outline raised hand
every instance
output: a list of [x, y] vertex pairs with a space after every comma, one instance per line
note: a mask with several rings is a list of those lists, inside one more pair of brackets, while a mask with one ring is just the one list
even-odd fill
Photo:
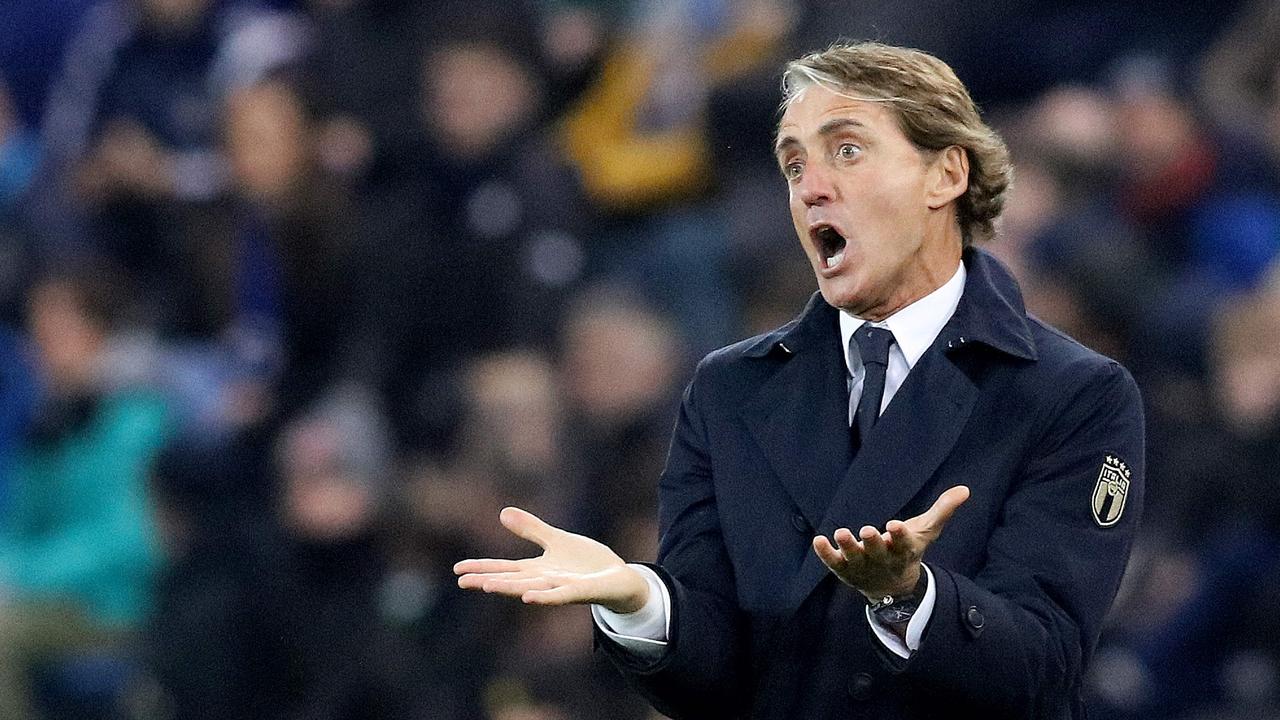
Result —
[[945, 524], [971, 494], [966, 486], [956, 486], [945, 491], [926, 512], [905, 521], [891, 519], [886, 526], [886, 532], [882, 533], [871, 526], [863, 526], [856, 537], [849, 528], [840, 528], [834, 532], [835, 546], [824, 536], [814, 537], [813, 548], [825, 565], [840, 579], [873, 600], [886, 595], [898, 596], [911, 592], [919, 578], [921, 559], [927, 547], [939, 537]]
[[567, 532], [548, 524], [532, 514], [510, 506], [500, 512], [500, 522], [517, 536], [536, 544], [545, 551], [537, 557], [516, 560], [498, 559], [467, 559], [454, 565], [460, 587], [519, 598], [525, 603], [543, 605], [598, 604], [620, 613], [634, 612], [644, 606], [649, 592], [645, 579], [605, 545], [587, 537]]

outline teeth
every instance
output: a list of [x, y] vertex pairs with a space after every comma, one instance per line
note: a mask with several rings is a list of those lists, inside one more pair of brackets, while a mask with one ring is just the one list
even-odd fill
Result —
[[843, 258], [844, 254], [844, 250], [841, 250], [827, 259], [827, 267], [832, 268], [836, 266], [840, 263]]

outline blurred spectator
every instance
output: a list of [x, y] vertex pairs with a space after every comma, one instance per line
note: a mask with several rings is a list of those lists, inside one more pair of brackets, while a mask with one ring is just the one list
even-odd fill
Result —
[[721, 148], [713, 148], [707, 124], [711, 88], [732, 83], [774, 55], [791, 24], [790, 3], [776, 0], [746, 2], [637, 2], [632, 30], [620, 36], [605, 57], [599, 77], [563, 125], [564, 143], [592, 197], [611, 212], [612, 228], [590, 254], [598, 273], [633, 284], [678, 321], [689, 346], [697, 356], [729, 341], [736, 318], [729, 284], [725, 221], [704, 202], [718, 179], [713, 169]]
[[[1161, 502], [1154, 507], [1153, 542], [1140, 554], [1125, 600], [1115, 609], [1114, 637], [1123, 641], [1102, 652], [1098, 682], [1104, 710], [1114, 717], [1178, 717], [1217, 706], [1230, 708], [1236, 717], [1270, 717], [1280, 711], [1280, 652], [1270, 640], [1280, 631], [1273, 609], [1280, 596], [1275, 573], [1280, 564], [1280, 477], [1280, 359], [1275, 350], [1280, 340], [1280, 286], [1274, 282], [1256, 293], [1231, 299], [1217, 316], [1211, 357], [1213, 368], [1200, 407], [1183, 411], [1177, 435], [1152, 438], [1173, 447], [1178, 462], [1165, 465]], [[1176, 528], [1200, 527], [1198, 539], [1179, 537]], [[1119, 682], [1106, 683], [1105, 674], [1112, 674]]]
[[536, 621], [536, 615], [483, 597], [478, 604], [456, 587], [451, 564], [469, 552], [494, 553], [516, 548], [510, 535], [494, 529], [492, 520], [504, 505], [519, 502], [548, 509], [551, 516], [562, 515], [568, 500], [563, 456], [563, 410], [554, 369], [549, 361], [538, 353], [513, 351], [477, 357], [465, 383], [464, 416], [457, 453], [442, 463], [419, 462], [410, 468], [405, 494], [407, 531], [393, 561], [398, 567], [395, 603], [407, 633], [422, 655], [415, 671], [435, 704], [431, 716], [445, 718], [492, 718], [524, 696], [501, 667], [519, 667], [513, 656], [524, 635], [525, 622]]
[[132, 388], [113, 388], [104, 376], [102, 358], [119, 317], [118, 289], [92, 275], [63, 275], [36, 284], [30, 299], [29, 326], [44, 390], [35, 425], [17, 460], [15, 498], [0, 535], [0, 652], [0, 716], [32, 718], [27, 674], [39, 663], [56, 660], [83, 648], [120, 641], [126, 632], [136, 629], [151, 604], [151, 579], [159, 558], [147, 495], [147, 472], [165, 434], [164, 408], [157, 397]]
[[305, 413], [283, 425], [277, 444], [243, 463], [240, 472], [271, 474], [279, 491], [270, 528], [259, 528], [256, 546], [223, 546], [236, 556], [213, 559], [191, 555], [189, 548], [166, 582], [166, 599], [155, 628], [161, 681], [174, 712], [182, 718], [250, 717], [345, 718], [408, 718], [416, 685], [409, 670], [419, 658], [392, 635], [384, 622], [379, 601], [388, 572], [381, 541], [390, 461], [387, 429], [370, 392], [346, 386], [327, 393]]
[[218, 201], [190, 207], [165, 234], [183, 277], [184, 293], [174, 297], [169, 311], [181, 336], [213, 343], [226, 354], [230, 375], [261, 383], [280, 384], [281, 399], [295, 408], [304, 405], [314, 393], [343, 376], [351, 345], [361, 337], [354, 318], [361, 301], [356, 281], [363, 279], [354, 241], [353, 206], [345, 191], [317, 170], [310, 120], [294, 88], [282, 79], [270, 79], [231, 91], [225, 102], [225, 152], [231, 168], [231, 192]]
[[[486, 718], [640, 718], [646, 714], [644, 703], [624, 692], [620, 676], [592, 653], [589, 616], [572, 619], [497, 605], [467, 612], [471, 627], [438, 611], [461, 612], [474, 598], [460, 598], [449, 567], [463, 553], [538, 552], [536, 548], [494, 528], [493, 519], [504, 504], [520, 504], [545, 509], [551, 518], [578, 511], [570, 523], [595, 527], [615, 519], [583, 514], [579, 498], [605, 499], [631, 482], [639, 485], [619, 497], [643, 496], [654, 484], [654, 477], [632, 476], [632, 469], [614, 465], [611, 459], [627, 451], [582, 436], [585, 425], [566, 426], [565, 382], [577, 384], [603, 423], [627, 424], [665, 398], [668, 351], [659, 340], [671, 338], [671, 332], [645, 313], [629, 313], [626, 305], [597, 303], [600, 294], [583, 298], [582, 325], [590, 313], [598, 331], [618, 320], [618, 333], [598, 332], [590, 343], [573, 341], [574, 365], [593, 364], [560, 373], [545, 357], [529, 352], [507, 352], [478, 357], [468, 378], [462, 452], [437, 473], [418, 472], [413, 481], [412, 499], [416, 521], [435, 547], [419, 547], [417, 565], [428, 570], [431, 584], [446, 585], [437, 606], [428, 611], [430, 633], [425, 635], [436, 647], [454, 637], [470, 637], [470, 653], [453, 652], [446, 666], [439, 658], [426, 661], [421, 671], [436, 679], [441, 697], [455, 699], [459, 693], [442, 690], [451, 676], [458, 685], [457, 662], [489, 662], [491, 670], [475, 696]], [[629, 548], [653, 556], [649, 506], [634, 505], [617, 518], [619, 526], [635, 533]], [[605, 487], [591, 487], [571, 475], [604, 462], [617, 471]], [[628, 354], [636, 379], [613, 385], [629, 367], [618, 362], [617, 354]], [[636, 458], [662, 452], [642, 441], [633, 451]], [[631, 334], [641, 337], [616, 348], [609, 344]], [[608, 348], [608, 355], [587, 359], [590, 353]], [[617, 443], [642, 440], [634, 432]]]
[[417, 137], [413, 121], [418, 103], [417, 71], [419, 38], [416, 30], [422, 22], [422, 4], [406, 0], [310, 0], [307, 4], [316, 25], [315, 41], [305, 63], [304, 93], [317, 118], [317, 143], [321, 166], [353, 186], [377, 185], [400, 171], [404, 153], [412, 148]]
[[[421, 83], [422, 46], [453, 40], [485, 45], [492, 40], [525, 60], [537, 59], [539, 112], [557, 110], [577, 94], [592, 73], [612, 14], [602, 7], [621, 3], [604, 2], [530, 3], [482, 3], [473, 7], [455, 0], [426, 4], [400, 0], [310, 0], [307, 4], [317, 24], [316, 41], [307, 61], [307, 97], [318, 117], [318, 138], [323, 166], [355, 186], [371, 190], [409, 170], [420, 135], [415, 120], [424, 101]], [[479, 121], [507, 121], [495, 112]], [[478, 65], [476, 79], [483, 80], [487, 73]], [[467, 110], [463, 104], [455, 112]]]
[[[215, 147], [220, 93], [269, 69], [301, 49], [303, 29], [277, 15], [268, 15], [249, 5], [208, 0], [103, 0], [86, 15], [79, 36], [70, 45], [64, 71], [52, 93], [44, 129], [49, 157], [49, 185], [41, 217], [51, 237], [65, 245], [99, 247], [162, 299], [180, 292], [182, 286], [168, 274], [169, 253], [160, 233], [169, 221], [169, 213], [186, 203], [214, 198], [226, 184], [226, 167]], [[69, 207], [83, 209], [84, 224], [75, 222], [77, 214], [68, 215], [67, 200], [77, 201]]]
[[[1204, 110], [1220, 129], [1253, 146], [1268, 149], [1274, 160], [1280, 157], [1280, 51], [1272, 40], [1280, 30], [1280, 6], [1266, 0], [1255, 0], [1245, 4], [1232, 23], [1205, 54], [1199, 78]], [[1274, 164], [1271, 173], [1273, 180], [1276, 175]]]
[[371, 395], [354, 387], [331, 392], [313, 409], [283, 428], [275, 459], [282, 494], [277, 512], [285, 537], [273, 567], [260, 580], [249, 602], [254, 611], [243, 631], [250, 647], [247, 669], [259, 691], [250, 706], [261, 708], [266, 717], [355, 719], [408, 718], [408, 703], [399, 684], [410, 676], [401, 668], [412, 659], [394, 646], [379, 616], [379, 586], [387, 570], [379, 542], [389, 469], [389, 446], [385, 424]]
[[576, 299], [562, 331], [562, 374], [570, 412], [568, 436], [573, 438], [574, 488], [572, 505], [577, 531], [598, 539], [632, 558], [656, 558], [657, 529], [655, 523], [656, 491], [669, 434], [670, 419], [676, 400], [677, 375], [684, 349], [681, 339], [667, 320], [626, 295], [607, 288], [598, 288]]
[[1134, 322], [1137, 372], [1171, 370], [1203, 372], [1213, 313], [1218, 309], [1218, 299], [1254, 287], [1280, 251], [1280, 206], [1273, 188], [1256, 189], [1241, 181], [1228, 153], [1221, 149], [1226, 138], [1215, 139], [1197, 117], [1191, 105], [1176, 95], [1169, 68], [1147, 60], [1134, 60], [1118, 74], [1120, 134], [1125, 149], [1124, 182], [1119, 191], [1123, 209], [1143, 239], [1151, 272], [1159, 276], [1162, 286], [1146, 300], [1146, 307]]
[[[1116, 102], [1110, 95], [1093, 88], [1072, 86], [1053, 89], [1032, 103], [1011, 130], [1019, 153], [1010, 215], [1003, 219], [1012, 243], [1001, 237], [995, 250], [1017, 257], [1013, 264], [1024, 271], [1028, 306], [1093, 348], [1119, 358], [1128, 359], [1130, 327], [1156, 289], [1149, 254], [1138, 232], [1122, 213], [1117, 197], [1121, 171], [1116, 160], [1120, 144]], [[1023, 202], [1039, 191], [1041, 217], [1022, 218]], [[1021, 179], [1025, 167], [1029, 182], [1024, 186]], [[1031, 223], [1029, 227], [1019, 227], [1019, 221]]]
[[545, 495], [540, 501], [548, 505], [565, 503], [563, 450], [566, 440], [561, 396], [563, 392], [552, 365], [537, 353], [517, 351], [481, 357], [475, 362], [468, 376], [469, 416], [463, 445], [475, 463], [487, 467], [501, 479], [504, 495], [517, 495], [538, 503], [537, 494]]
[[1203, 199], [1212, 186], [1218, 166], [1218, 152], [1195, 117], [1189, 104], [1177, 95], [1171, 68], [1162, 59], [1151, 57], [1130, 57], [1117, 66], [1115, 78], [1117, 141], [1127, 151], [1120, 156], [1122, 185], [1119, 189], [1122, 210], [1145, 233], [1147, 243], [1158, 260], [1178, 266], [1187, 263], [1190, 242], [1186, 217]]
[[462, 373], [459, 364], [481, 352], [533, 343], [545, 344], [554, 331], [561, 301], [583, 274], [584, 239], [594, 216], [545, 131], [543, 94], [546, 84], [538, 38], [524, 4], [476, 5], [472, 3], [444, 3], [434, 6], [419, 68], [422, 103], [417, 121], [423, 136], [412, 165], [367, 204], [361, 237], [378, 281], [372, 284], [371, 323], [381, 330], [380, 350], [392, 412], [407, 446], [438, 451], [458, 419], [438, 396]]

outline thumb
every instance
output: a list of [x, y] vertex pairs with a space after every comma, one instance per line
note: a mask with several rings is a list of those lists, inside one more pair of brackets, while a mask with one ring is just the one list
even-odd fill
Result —
[[552, 536], [557, 529], [531, 513], [516, 507], [505, 507], [500, 514], [500, 521], [506, 528], [519, 537], [534, 543], [545, 549]]
[[936, 533], [941, 531], [942, 527], [947, 523], [961, 505], [969, 499], [970, 491], [967, 486], [959, 485], [950, 488], [944, 492], [926, 513], [929, 528]]

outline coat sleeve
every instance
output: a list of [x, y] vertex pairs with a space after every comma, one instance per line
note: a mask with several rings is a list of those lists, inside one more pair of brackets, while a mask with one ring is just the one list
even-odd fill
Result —
[[[1104, 618], [1118, 589], [1138, 523], [1143, 498], [1144, 430], [1141, 400], [1134, 380], [1120, 365], [1110, 361], [1092, 367], [1085, 381], [1058, 403], [1005, 502], [987, 546], [985, 563], [973, 579], [931, 564], [937, 584], [936, 606], [919, 648], [906, 662], [883, 652], [882, 662], [917, 685], [992, 711], [999, 717], [1056, 717], [1078, 702], [1084, 667], [1098, 638]], [[1091, 506], [1105, 464], [1117, 466], [1122, 462], [1130, 474], [1122, 514], [1110, 525], [1096, 518]]]
[[631, 684], [660, 711], [674, 718], [734, 717], [744, 714], [750, 693], [742, 693], [745, 628], [737, 602], [734, 575], [721, 533], [705, 426], [698, 402], [700, 368], [684, 394], [666, 465], [660, 481], [660, 533], [659, 563], [653, 566], [672, 594], [672, 613], [667, 650], [658, 658], [648, 661], [627, 652], [596, 628], [596, 647], [610, 658]]

